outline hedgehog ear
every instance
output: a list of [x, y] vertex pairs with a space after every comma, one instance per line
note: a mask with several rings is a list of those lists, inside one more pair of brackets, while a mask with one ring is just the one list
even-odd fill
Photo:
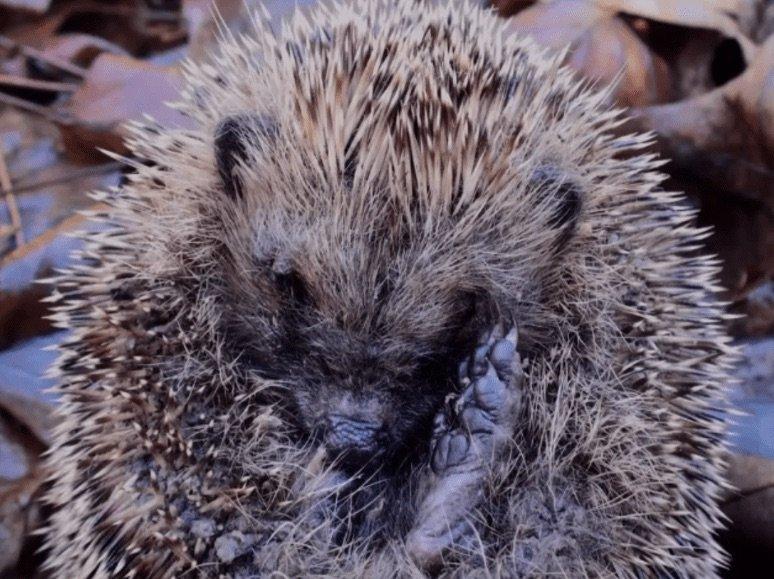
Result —
[[257, 146], [265, 145], [267, 140], [274, 138], [277, 132], [275, 123], [269, 117], [248, 113], [244, 113], [226, 117], [216, 126], [214, 145], [217, 168], [227, 195], [232, 198], [241, 198], [243, 191], [243, 187], [235, 170], [240, 162], [249, 162], [248, 144], [252, 142]]
[[551, 228], [557, 230], [558, 234], [555, 246], [557, 250], [561, 250], [573, 236], [581, 213], [583, 198], [583, 192], [581, 187], [554, 165], [542, 165], [536, 170], [531, 179], [540, 193], [540, 196], [549, 195], [555, 199], [555, 206], [549, 219], [548, 224]]

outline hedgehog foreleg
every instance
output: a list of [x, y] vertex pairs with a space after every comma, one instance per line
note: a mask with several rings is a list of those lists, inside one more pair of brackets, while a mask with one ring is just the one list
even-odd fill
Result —
[[409, 555], [422, 568], [432, 568], [439, 564], [445, 551], [452, 548], [464, 548], [476, 535], [470, 517], [483, 495], [485, 483], [491, 469], [506, 443], [511, 437], [516, 416], [520, 407], [523, 376], [517, 347], [517, 333], [514, 327], [505, 336], [502, 327], [498, 325], [482, 338], [474, 353], [460, 368], [460, 380], [465, 391], [437, 415], [431, 449], [431, 474], [427, 493], [421, 503], [415, 523], [406, 540]]

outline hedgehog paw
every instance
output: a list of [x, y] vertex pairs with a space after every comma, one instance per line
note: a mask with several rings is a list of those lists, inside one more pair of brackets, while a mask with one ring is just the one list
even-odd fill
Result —
[[407, 548], [411, 557], [422, 568], [432, 568], [441, 563], [443, 552], [451, 548], [464, 549], [474, 538], [475, 530], [470, 521], [470, 515], [482, 496], [485, 480], [490, 469], [506, 442], [511, 437], [516, 415], [520, 407], [523, 376], [519, 355], [516, 350], [518, 333], [514, 327], [506, 334], [499, 324], [481, 339], [474, 353], [460, 365], [460, 383], [465, 389], [459, 397], [447, 403], [446, 408], [437, 415], [431, 447], [431, 468], [434, 475], [431, 487], [420, 507], [417, 521], [407, 538]]
[[514, 420], [520, 405], [523, 375], [517, 350], [517, 330], [513, 327], [505, 336], [501, 326], [499, 325], [483, 336], [473, 354], [459, 366], [460, 383], [465, 389], [460, 396], [447, 403], [447, 407], [436, 416], [432, 445], [431, 464], [434, 473], [441, 477], [473, 470], [478, 470], [492, 462], [505, 441], [511, 437]]

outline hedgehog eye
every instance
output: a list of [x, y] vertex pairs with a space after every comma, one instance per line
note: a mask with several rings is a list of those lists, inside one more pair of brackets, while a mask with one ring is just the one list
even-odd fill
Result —
[[461, 323], [465, 324], [471, 321], [475, 316], [482, 305], [482, 301], [479, 295], [474, 292], [465, 292], [461, 301], [462, 305], [460, 316]]
[[249, 151], [248, 144], [252, 142], [256, 146], [263, 146], [277, 134], [276, 124], [268, 117], [247, 113], [227, 117], [218, 124], [215, 133], [214, 144], [217, 169], [223, 183], [226, 194], [232, 198], [241, 198], [243, 187], [234, 171], [239, 164], [249, 161]]
[[307, 303], [309, 298], [309, 293], [305, 282], [298, 272], [294, 270], [290, 264], [283, 260], [276, 260], [272, 267], [272, 275], [275, 282], [281, 293], [287, 296], [295, 302], [300, 303]]
[[291, 272], [289, 273], [281, 274], [275, 276], [276, 281], [281, 290], [291, 296], [296, 301], [306, 303], [308, 296], [308, 292], [305, 284], [301, 277], [295, 272]]

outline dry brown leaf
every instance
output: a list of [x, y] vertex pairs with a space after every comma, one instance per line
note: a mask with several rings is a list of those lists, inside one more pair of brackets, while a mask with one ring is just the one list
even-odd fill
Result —
[[[16, 40], [0, 35], [0, 48], [3, 48], [9, 55], [13, 55], [12, 62], [12, 69], [6, 69], [10, 72], [21, 75], [26, 74], [28, 67], [28, 62], [32, 60], [32, 68], [34, 68], [34, 62], [39, 61], [45, 66], [57, 70], [59, 74], [66, 73], [77, 79], [82, 78], [85, 74], [85, 70], [78, 66], [66, 60], [60, 59], [53, 55], [47, 56], [37, 49], [26, 45]], [[42, 32], [38, 42], [44, 42], [45, 36]]]
[[535, 3], [535, 0], [492, 0], [489, 3], [497, 12], [501, 16], [506, 17], [510, 16]]
[[723, 509], [726, 515], [730, 518], [732, 531], [740, 538], [747, 542], [759, 545], [770, 550], [774, 550], [774, 483], [774, 460], [756, 456], [735, 455], [730, 457], [728, 473], [729, 481], [737, 490], [724, 502]]
[[40, 522], [38, 508], [33, 499], [45, 478], [40, 462], [42, 453], [46, 450], [53, 425], [51, 408], [39, 401], [6, 392], [0, 387], [0, 573], [15, 568], [25, 542]]
[[769, 3], [765, 9], [765, 11], [762, 17], [759, 21], [755, 31], [755, 36], [758, 41], [761, 42], [765, 41], [770, 35], [774, 34], [774, 3]]
[[100, 37], [111, 43], [119, 45], [133, 55], [146, 55], [166, 50], [180, 45], [186, 41], [186, 33], [184, 22], [177, 12], [150, 10], [144, 1], [130, 0], [114, 0], [109, 2], [93, 0], [70, 0], [66, 2], [55, 2], [43, 17], [23, 20], [16, 25], [8, 28], [3, 33], [24, 44], [37, 48], [48, 38], [64, 33], [86, 34]]
[[[773, 39], [757, 49], [743, 34], [733, 19], [748, 18], [752, 4], [747, 0], [716, 2], [689, 0], [676, 2], [608, 0], [555, 0], [536, 3], [506, 21], [510, 30], [529, 35], [544, 46], [559, 48], [569, 45], [568, 63], [584, 77], [608, 85], [620, 70], [622, 77], [612, 94], [618, 104], [635, 106], [636, 122], [629, 128], [657, 131], [659, 153], [672, 160], [666, 168], [674, 178], [670, 186], [688, 191], [701, 203], [703, 224], [715, 227], [715, 233], [707, 245], [724, 259], [723, 283], [732, 290], [729, 297], [739, 299], [774, 273], [774, 90], [770, 77], [774, 68]], [[723, 60], [731, 57], [721, 50], [735, 45], [735, 38], [754, 58], [745, 65], [744, 54], [735, 62]], [[694, 97], [663, 105], [688, 93]]]
[[748, 70], [739, 79], [738, 98], [742, 105], [747, 122], [758, 128], [758, 132], [764, 139], [764, 145], [768, 153], [765, 157], [770, 168], [774, 167], [774, 35], [764, 44], [756, 58], [752, 61]]
[[[11, 181], [10, 187], [18, 201], [21, 224], [26, 235], [25, 244], [15, 244], [7, 237], [0, 249], [0, 348], [6, 348], [23, 339], [39, 335], [51, 330], [50, 321], [44, 318], [50, 313], [46, 304], [39, 301], [51, 290], [50, 286], [33, 283], [42, 275], [50, 275], [51, 269], [66, 267], [69, 262], [67, 256], [69, 251], [75, 248], [76, 240], [65, 237], [75, 230], [83, 227], [85, 218], [76, 212], [87, 208], [100, 209], [88, 195], [89, 191], [114, 185], [118, 182], [120, 167], [116, 162], [95, 166], [75, 167], [60, 157], [57, 128], [13, 110], [5, 110], [0, 116], [0, 143], [6, 154]], [[5, 212], [0, 198], [0, 215]], [[0, 220], [8, 220], [4, 215]]]
[[31, 240], [23, 246], [18, 248], [7, 255], [0, 261], [0, 268], [5, 267], [12, 263], [20, 260], [50, 243], [61, 235], [75, 231], [88, 220], [88, 213], [98, 212], [104, 210], [107, 206], [103, 203], [93, 203], [89, 210], [74, 214], [67, 218], [57, 225], [47, 230], [39, 236]]
[[56, 32], [75, 32], [99, 36], [114, 44], [120, 45], [133, 55], [142, 55], [165, 50], [178, 46], [186, 41], [186, 32], [181, 18], [173, 13], [165, 13], [163, 18], [148, 9], [143, 2], [98, 2], [84, 0], [77, 2], [73, 2], [63, 8], [61, 22]]
[[[757, 164], [767, 171], [759, 177], [754, 174], [747, 175], [748, 180], [760, 186], [758, 199], [774, 204], [774, 186], [770, 172], [774, 166], [774, 86], [771, 80], [774, 69], [774, 36], [761, 49], [755, 59], [743, 74], [725, 85], [698, 97], [670, 104], [636, 109], [633, 113], [642, 129], [656, 131], [661, 137], [660, 142], [667, 145], [666, 155], [680, 158], [686, 156], [686, 147], [693, 151], [731, 155], [752, 164]], [[728, 167], [722, 167], [722, 171], [728, 171]]]
[[714, 226], [715, 233], [708, 243], [710, 250], [720, 255], [724, 262], [723, 283], [730, 291], [731, 299], [738, 299], [774, 274], [774, 149], [774, 86], [771, 81], [774, 70], [774, 36], [759, 51], [755, 59], [741, 76], [714, 90], [697, 97], [670, 104], [634, 109], [633, 129], [652, 130], [658, 134], [657, 146], [660, 153], [671, 161], [666, 170], [679, 181], [677, 187], [692, 192], [701, 200], [703, 222]]
[[147, 114], [166, 126], [188, 126], [190, 121], [164, 103], [177, 100], [182, 83], [182, 78], [177, 67], [161, 67], [129, 57], [103, 53], [94, 62], [80, 88], [62, 109], [66, 119], [60, 127], [67, 154], [73, 161], [85, 163], [104, 162], [105, 157], [96, 149], [100, 148], [119, 153], [127, 152], [124, 142], [124, 128], [127, 121], [140, 119]]
[[612, 96], [619, 105], [628, 106], [643, 106], [670, 101], [672, 81], [669, 68], [664, 59], [653, 53], [626, 24], [617, 18], [611, 17], [596, 23], [573, 43], [567, 64], [587, 79], [597, 81], [602, 86], [606, 86], [618, 80]]
[[[642, 21], [648, 23], [649, 27], [659, 29], [659, 33], [646, 40], [657, 51], [668, 52], [666, 58], [670, 65], [675, 79], [675, 101], [699, 96], [727, 83], [746, 68], [746, 61], [735, 41], [726, 39], [716, 31], [695, 29], [694, 30], [682, 29], [663, 24], [654, 26], [650, 21]], [[671, 27], [673, 32], [680, 35], [680, 44], [676, 47], [669, 45], [675, 41], [669, 36], [667, 27]]]
[[[707, 241], [708, 252], [719, 256], [723, 263], [721, 278], [722, 286], [728, 289], [727, 297], [732, 300], [744, 298], [751, 290], [771, 277], [774, 272], [774, 214], [760, 202], [737, 197], [726, 190], [713, 188], [712, 175], [705, 182], [699, 172], [709, 164], [699, 159], [689, 173], [682, 167], [675, 172], [694, 183], [685, 183], [675, 189], [684, 190], [693, 185], [701, 205], [700, 225], [713, 227], [713, 234]], [[731, 160], [728, 165], [738, 164], [739, 160]], [[713, 171], [721, 169], [712, 167]]]
[[222, 19], [226, 26], [232, 33], [237, 34], [244, 30], [246, 25], [249, 21], [249, 5], [256, 3], [249, 0], [226, 0], [217, 4], [217, 16], [212, 0], [189, 0], [184, 3], [183, 12], [188, 26], [189, 40], [187, 55], [194, 60], [202, 60], [210, 54], [215, 46], [219, 33], [218, 19]]
[[121, 47], [97, 36], [79, 33], [63, 34], [48, 38], [41, 44], [40, 51], [41, 58], [30, 58], [31, 68], [36, 72], [45, 76], [57, 78], [62, 75], [61, 69], [47, 65], [49, 61], [59, 62], [64, 61], [69, 62], [83, 68], [88, 68], [99, 55], [105, 52], [121, 55], [129, 56], [128, 52]]
[[211, 0], [189, 0], [184, 3], [183, 10], [189, 29], [190, 42], [187, 55], [194, 60], [202, 60], [211, 55], [216, 48], [216, 44], [223, 22], [230, 34], [238, 35], [252, 29], [252, 14], [258, 10], [265, 10], [271, 18], [271, 26], [276, 28], [297, 9], [302, 10], [316, 4], [319, 0], [295, 0], [291, 2], [284, 0], [223, 0], [216, 3]]
[[736, 336], [759, 337], [774, 334], [774, 281], [769, 280], [754, 289], [742, 300], [734, 304], [731, 309], [731, 313], [744, 315], [743, 317], [733, 320], [730, 325], [730, 331]]
[[738, 24], [732, 17], [740, 12], [744, 3], [733, 0], [588, 0], [596, 7], [616, 12], [623, 12], [663, 22], [689, 27], [717, 30], [725, 35], [738, 41], [743, 50], [748, 61], [752, 59], [756, 52], [756, 46], [741, 30]]
[[51, 322], [46, 318], [51, 312], [45, 303], [40, 301], [48, 295], [49, 289], [42, 286], [34, 285], [18, 292], [7, 292], [0, 290], [0, 349], [4, 349], [22, 340], [46, 333], [51, 330]]
[[[87, 192], [117, 184], [119, 167], [114, 163], [85, 167], [75, 166], [62, 158], [58, 128], [40, 119], [6, 108], [0, 115], [0, 147], [9, 170], [9, 182], [7, 187], [15, 197], [19, 212], [19, 220], [24, 236], [24, 243], [13, 243], [11, 238], [5, 238], [0, 245], [0, 264], [6, 253], [24, 246], [26, 242], [39, 236], [76, 212], [94, 204]], [[10, 271], [0, 271], [0, 289], [17, 295], [26, 304], [29, 300], [17, 293], [32, 291], [31, 280], [22, 284], [9, 283]], [[4, 199], [0, 197], [0, 223], [8, 223]], [[29, 272], [38, 269], [29, 261], [16, 269], [22, 270], [27, 266]], [[0, 336], [6, 336], [5, 329], [0, 327]], [[29, 322], [30, 328], [37, 325]]]
[[541, 45], [555, 49], [569, 48], [567, 63], [584, 77], [605, 86], [618, 79], [613, 96], [619, 104], [629, 106], [641, 106], [668, 101], [671, 96], [672, 79], [668, 65], [662, 58], [651, 51], [628, 25], [614, 16], [615, 11], [597, 7], [588, 0], [558, 0], [550, 3], [537, 4], [524, 10], [508, 20], [506, 25], [509, 32], [530, 36]]
[[38, 455], [51, 443], [51, 431], [55, 424], [55, 419], [50, 406], [36, 399], [5, 391], [0, 385], [0, 415], [6, 421], [6, 425], [10, 424], [14, 425], [13, 434], [24, 446], [25, 452], [30, 458], [31, 463], [37, 463]]
[[579, 39], [597, 24], [608, 19], [614, 15], [614, 11], [594, 5], [588, 0], [559, 0], [549, 3], [534, 5], [520, 12], [506, 21], [506, 30], [531, 37], [540, 45], [556, 49], [562, 49]]
[[29, 478], [25, 478], [20, 481], [9, 483], [0, 482], [0, 574], [12, 571], [17, 565], [28, 530], [28, 517], [26, 512], [34, 492], [38, 489], [40, 482]]
[[32, 12], [43, 13], [47, 11], [51, 3], [51, 0], [0, 0], [0, 6], [4, 6], [12, 8], [28, 10]]

